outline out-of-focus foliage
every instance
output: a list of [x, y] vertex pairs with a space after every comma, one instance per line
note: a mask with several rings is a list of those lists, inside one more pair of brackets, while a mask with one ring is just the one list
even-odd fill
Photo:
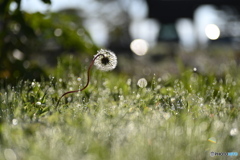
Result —
[[[27, 13], [20, 10], [21, 0], [11, 0], [9, 1], [0, 1], [0, 57], [0, 78], [12, 83], [18, 78], [23, 79], [39, 79], [47, 76], [44, 72], [44, 67], [48, 64], [56, 63], [57, 57], [60, 53], [68, 52], [77, 53], [81, 52], [91, 54], [95, 52], [97, 48], [93, 43], [88, 33], [82, 25], [82, 19], [77, 11], [73, 10], [67, 10], [56, 13], [49, 13], [45, 14], [39, 13]], [[51, 4], [51, 0], [42, 0], [44, 3]], [[16, 9], [10, 9], [12, 4], [17, 5]]]

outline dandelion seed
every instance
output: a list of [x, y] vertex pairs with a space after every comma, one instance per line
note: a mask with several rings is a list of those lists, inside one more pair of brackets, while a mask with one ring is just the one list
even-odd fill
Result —
[[[107, 50], [101, 49], [95, 56], [95, 57], [98, 56], [94, 62], [94, 65], [100, 70], [105, 71], [109, 71], [114, 69], [117, 65], [117, 59], [116, 55], [112, 52]], [[101, 54], [104, 56], [99, 56], [97, 55]]]
[[144, 78], [142, 78], [138, 80], [137, 85], [142, 88], [145, 88], [147, 85], [147, 80]]

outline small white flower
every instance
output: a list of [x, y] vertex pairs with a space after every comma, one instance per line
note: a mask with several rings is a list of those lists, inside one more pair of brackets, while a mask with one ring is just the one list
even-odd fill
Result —
[[94, 62], [94, 65], [100, 70], [105, 71], [109, 71], [114, 69], [117, 65], [117, 59], [116, 55], [112, 52], [107, 50], [102, 49], [97, 52], [97, 53], [94, 57], [94, 58], [97, 57]]
[[138, 80], [137, 85], [142, 88], [145, 88], [147, 85], [147, 80], [144, 78], [142, 78]]

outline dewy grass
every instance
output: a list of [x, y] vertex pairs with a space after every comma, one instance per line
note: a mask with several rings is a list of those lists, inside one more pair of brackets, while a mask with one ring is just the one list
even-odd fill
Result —
[[[21, 81], [16, 87], [10, 86], [4, 88], [0, 87], [0, 159], [15, 160], [21, 159], [26, 160], [38, 159], [51, 160], [77, 160], [81, 159], [98, 160], [132, 160], [136, 159], [140, 160], [191, 159], [201, 160], [224, 159], [239, 159], [239, 155], [230, 157], [222, 156], [211, 157], [210, 153], [240, 152], [239, 116], [240, 92], [240, 72], [232, 72], [235, 68], [229, 68], [224, 76], [220, 77], [208, 74], [204, 75], [185, 69], [179, 77], [156, 75], [152, 78], [144, 77], [148, 84], [143, 88], [138, 87], [138, 77], [130, 77], [122, 74], [95, 72], [91, 77], [91, 82], [84, 94], [74, 94], [70, 97], [72, 102], [65, 105], [59, 105], [59, 112], [54, 108], [58, 94], [63, 92], [66, 88], [77, 87], [79, 82], [77, 79], [78, 75], [73, 74], [73, 70], [66, 69], [50, 81]], [[59, 67], [68, 68], [68, 65], [59, 64]], [[76, 59], [68, 60], [75, 63]]]
[[72, 91], [69, 91], [65, 93], [61, 96], [57, 102], [56, 107], [57, 107], [62, 97], [63, 97], [68, 94], [82, 91], [88, 87], [90, 79], [90, 71], [94, 63], [98, 69], [104, 71], [108, 71], [112, 70], [116, 67], [117, 63], [117, 59], [116, 55], [112, 52], [107, 50], [101, 49], [101, 50], [97, 52], [97, 53], [92, 60], [87, 72], [87, 82], [85, 86], [81, 89]]

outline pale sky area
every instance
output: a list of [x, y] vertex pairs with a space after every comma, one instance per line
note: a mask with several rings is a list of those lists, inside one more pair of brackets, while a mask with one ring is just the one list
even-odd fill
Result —
[[[209, 24], [217, 24], [222, 23], [222, 20], [218, 17], [217, 12], [215, 8], [211, 6], [201, 6], [195, 13], [194, 18], [195, 18], [193, 22], [188, 19], [179, 19], [176, 24], [178, 33], [180, 37], [181, 43], [184, 47], [189, 48], [193, 48], [196, 44], [198, 40], [201, 45], [206, 45], [208, 39], [205, 33], [205, 27]], [[140, 38], [145, 40], [151, 45], [155, 45], [156, 41], [159, 30], [161, 26], [158, 22], [153, 19], [148, 19], [147, 17], [148, 9], [144, 0], [133, 1], [123, 0], [123, 5], [125, 5], [132, 21], [130, 25], [129, 31], [132, 39]], [[47, 5], [43, 3], [39, 0], [22, 0], [22, 4], [21, 9], [30, 12], [46, 12], [47, 10], [54, 11], [58, 11], [65, 8], [71, 8], [82, 9], [86, 14], [94, 12], [99, 2], [92, 0], [51, 0], [52, 4], [51, 5]], [[88, 29], [92, 37], [96, 44], [103, 46], [107, 44], [108, 38], [108, 32], [107, 28], [103, 22], [99, 19], [90, 16], [90, 18], [84, 23], [86, 28]], [[101, 30], [101, 32], [98, 31]]]

